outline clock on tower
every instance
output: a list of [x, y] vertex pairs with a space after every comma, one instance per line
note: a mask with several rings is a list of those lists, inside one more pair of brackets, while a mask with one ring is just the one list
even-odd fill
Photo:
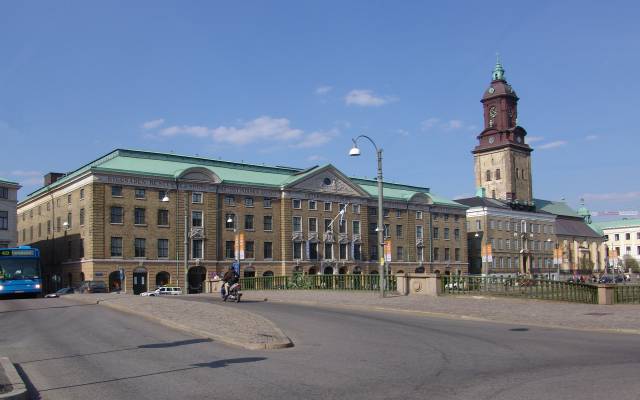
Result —
[[517, 125], [517, 104], [519, 99], [513, 89], [506, 81], [504, 68], [498, 58], [492, 74], [492, 80], [489, 87], [485, 91], [481, 100], [484, 112], [484, 129], [477, 137], [478, 143], [473, 151], [475, 164], [476, 186], [485, 188], [486, 193], [495, 194], [496, 198], [513, 202], [518, 201], [526, 204], [532, 201], [531, 165], [530, 158], [531, 149], [526, 143], [525, 138], [527, 134], [524, 128]]

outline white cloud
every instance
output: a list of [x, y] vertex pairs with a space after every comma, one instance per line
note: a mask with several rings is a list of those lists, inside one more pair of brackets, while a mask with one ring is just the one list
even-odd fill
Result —
[[450, 120], [445, 124], [445, 128], [451, 130], [458, 129], [462, 128], [464, 124], [463, 123], [461, 120], [457, 120], [453, 119], [455, 120]]
[[558, 140], [560, 141], [555, 141], [547, 143], [544, 144], [537, 147], [537, 149], [543, 150], [547, 149], [551, 149], [564, 146], [568, 144], [568, 142], [563, 140]]
[[640, 192], [636, 191], [634, 192], [623, 192], [615, 193], [617, 192], [605, 193], [585, 193], [582, 197], [586, 200], [599, 200], [616, 201], [620, 201], [640, 199]]
[[465, 128], [471, 128], [475, 129], [476, 127], [472, 125], [468, 127], [462, 120], [454, 119], [443, 121], [440, 118], [432, 117], [428, 119], [421, 122], [421, 128], [423, 131], [438, 130], [444, 130], [446, 131], [457, 130]]
[[23, 177], [43, 176], [42, 172], [33, 170], [15, 170], [10, 172], [10, 174], [14, 176]]
[[318, 95], [324, 95], [330, 92], [333, 88], [332, 86], [320, 86], [315, 89], [315, 94]]
[[544, 140], [544, 137], [540, 136], [529, 136], [526, 138], [526, 142], [530, 144]]
[[372, 90], [354, 89], [348, 93], [345, 97], [345, 103], [348, 105], [353, 105], [367, 107], [375, 107], [390, 103], [391, 102], [397, 101], [397, 98], [392, 96], [382, 97], [375, 95]]
[[262, 116], [237, 127], [230, 127], [222, 126], [211, 130], [212, 138], [218, 142], [238, 145], [242, 145], [261, 140], [269, 140], [286, 141], [300, 138], [303, 134], [302, 130], [290, 127], [290, 121], [285, 118], [274, 118], [267, 116]]
[[165, 120], [161, 118], [145, 122], [141, 125], [142, 129], [146, 130], [150, 130], [155, 129], [159, 127], [164, 124]]
[[422, 130], [429, 130], [435, 127], [440, 121], [440, 119], [438, 118], [433, 117], [423, 121], [422, 122], [421, 124]]
[[589, 141], [593, 141], [598, 139], [598, 135], [591, 134], [593, 135], [587, 135], [585, 138], [585, 140]]
[[398, 129], [394, 132], [397, 134], [401, 136], [407, 137], [411, 134], [409, 132], [403, 129]]
[[213, 131], [209, 128], [204, 126], [192, 126], [184, 125], [182, 126], [171, 126], [163, 129], [159, 132], [159, 136], [170, 137], [181, 135], [185, 135], [203, 138], [211, 135]]
[[308, 135], [303, 136], [298, 143], [290, 145], [290, 147], [297, 148], [306, 148], [317, 147], [329, 142], [340, 133], [337, 129], [333, 129], [328, 131], [319, 131], [313, 132]]

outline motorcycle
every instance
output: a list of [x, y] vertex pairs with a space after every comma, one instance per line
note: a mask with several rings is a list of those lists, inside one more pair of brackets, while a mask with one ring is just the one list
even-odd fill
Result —
[[241, 296], [242, 296], [240, 284], [238, 283], [234, 283], [225, 294], [223, 286], [222, 293], [222, 298], [225, 303], [228, 299], [229, 299], [236, 302], [240, 302]]

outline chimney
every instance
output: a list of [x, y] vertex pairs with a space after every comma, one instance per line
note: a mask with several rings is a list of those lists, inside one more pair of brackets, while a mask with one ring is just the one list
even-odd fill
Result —
[[65, 175], [64, 173], [50, 172], [44, 176], [44, 186], [47, 186], [55, 182]]

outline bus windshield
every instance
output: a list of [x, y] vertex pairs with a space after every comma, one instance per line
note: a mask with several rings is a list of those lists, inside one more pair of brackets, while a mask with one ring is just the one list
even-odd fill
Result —
[[39, 279], [39, 271], [38, 260], [34, 259], [0, 259], [0, 280], [9, 280], [32, 279]]

